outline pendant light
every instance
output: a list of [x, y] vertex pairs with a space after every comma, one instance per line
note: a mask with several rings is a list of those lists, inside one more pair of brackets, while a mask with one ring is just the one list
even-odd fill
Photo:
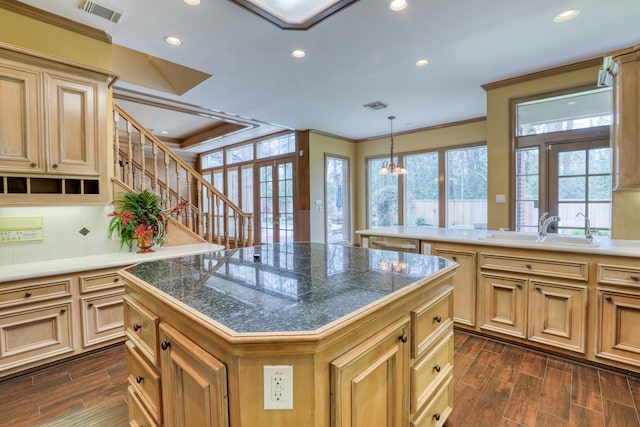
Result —
[[391, 145], [390, 150], [390, 159], [388, 163], [384, 162], [377, 175], [385, 175], [389, 174], [394, 175], [403, 175], [407, 174], [407, 169], [398, 164], [397, 166], [394, 162], [393, 157], [394, 142], [393, 139], [393, 121], [395, 118], [395, 116], [389, 116], [388, 118], [390, 121], [390, 141]]

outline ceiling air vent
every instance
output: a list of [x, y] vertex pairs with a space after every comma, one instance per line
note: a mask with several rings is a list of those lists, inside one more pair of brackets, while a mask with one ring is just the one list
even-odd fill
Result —
[[376, 101], [363, 105], [366, 108], [373, 111], [380, 110], [388, 107], [388, 105], [380, 101]]
[[82, 10], [88, 13], [98, 16], [116, 23], [120, 20], [123, 15], [123, 13], [114, 10], [106, 6], [98, 4], [90, 0], [86, 0], [81, 7]]

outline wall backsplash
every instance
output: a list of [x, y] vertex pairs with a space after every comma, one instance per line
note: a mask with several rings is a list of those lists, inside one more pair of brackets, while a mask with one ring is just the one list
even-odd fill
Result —
[[[110, 219], [107, 215], [113, 211], [113, 206], [34, 207], [0, 207], [0, 217], [43, 217], [43, 239], [35, 241], [13, 242], [0, 243], [0, 265], [6, 265], [73, 257], [121, 251], [119, 239], [112, 240], [108, 237], [107, 232]], [[85, 235], [79, 231], [85, 228], [90, 231]]]

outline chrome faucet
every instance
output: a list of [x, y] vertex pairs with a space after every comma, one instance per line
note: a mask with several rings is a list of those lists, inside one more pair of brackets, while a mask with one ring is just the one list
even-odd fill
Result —
[[590, 225], [590, 220], [584, 213], [580, 212], [576, 213], [576, 217], [582, 216], [585, 220], [585, 237], [590, 240], [593, 240], [593, 231]]
[[539, 236], [544, 238], [547, 234], [549, 229], [552, 225], [557, 224], [561, 219], [557, 216], [550, 216], [548, 212], [544, 212], [539, 219]]

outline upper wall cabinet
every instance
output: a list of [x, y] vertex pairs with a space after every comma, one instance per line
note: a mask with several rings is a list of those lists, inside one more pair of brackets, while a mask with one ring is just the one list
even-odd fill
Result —
[[109, 72], [77, 64], [71, 64], [35, 53], [0, 45], [0, 203], [9, 205], [44, 204], [108, 203], [107, 136], [108, 112], [108, 83], [113, 77]]

